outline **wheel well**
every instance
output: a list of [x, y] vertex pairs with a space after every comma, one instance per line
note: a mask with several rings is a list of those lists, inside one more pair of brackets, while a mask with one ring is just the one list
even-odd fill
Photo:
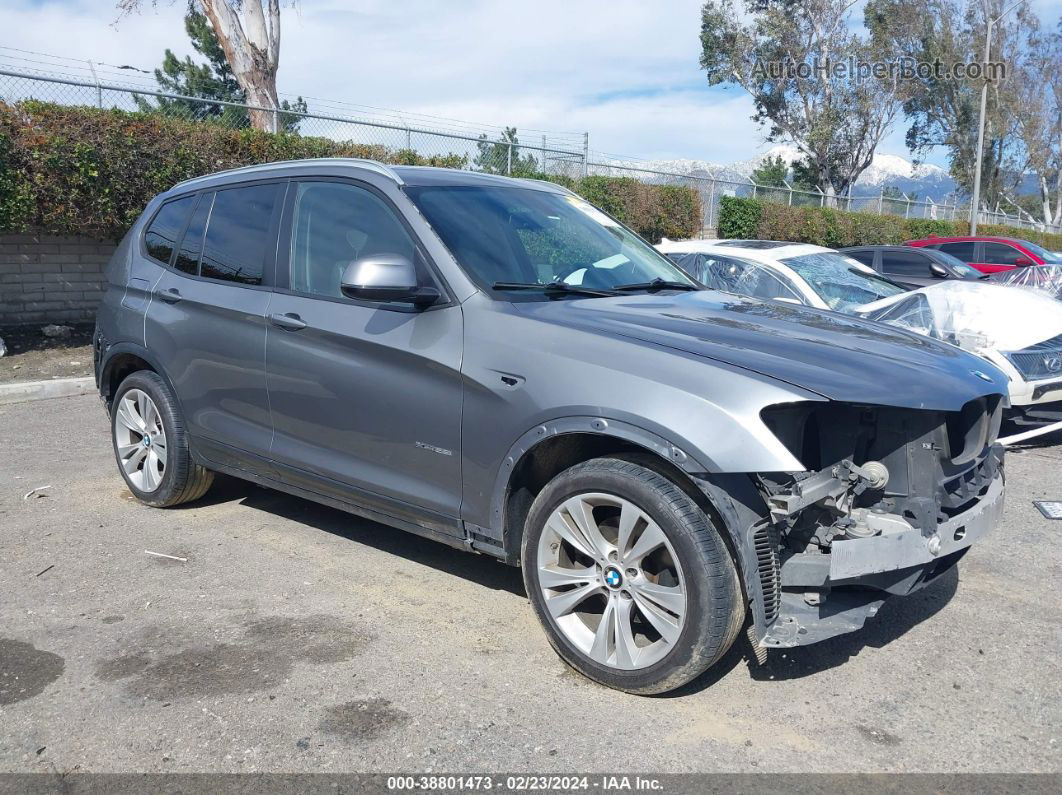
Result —
[[635, 460], [667, 477], [693, 495], [699, 495], [697, 488], [686, 473], [651, 450], [629, 441], [608, 435], [588, 433], [568, 433], [552, 437], [536, 445], [519, 460], [510, 479], [506, 497], [504, 538], [509, 561], [514, 563], [519, 559], [525, 520], [533, 501], [549, 481], [565, 470], [582, 462], [601, 457], [620, 457], [630, 460]]
[[137, 371], [144, 370], [155, 372], [154, 368], [146, 360], [132, 353], [118, 353], [107, 364], [101, 382], [105, 396], [108, 402], [112, 399], [123, 380], [129, 375]]

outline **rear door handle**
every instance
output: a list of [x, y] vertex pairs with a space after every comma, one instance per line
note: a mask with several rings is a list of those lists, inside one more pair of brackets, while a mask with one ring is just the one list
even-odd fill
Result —
[[183, 299], [179, 291], [175, 288], [169, 288], [169, 289], [157, 291], [156, 294], [162, 301], [169, 303], [176, 303]]
[[286, 314], [271, 314], [269, 317], [270, 322], [274, 325], [287, 330], [299, 330], [306, 327], [307, 323], [300, 318], [297, 314], [288, 313]]

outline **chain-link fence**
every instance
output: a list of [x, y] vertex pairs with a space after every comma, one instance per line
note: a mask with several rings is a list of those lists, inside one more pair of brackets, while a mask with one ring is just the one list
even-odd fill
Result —
[[[367, 109], [354, 113], [343, 103], [285, 96], [281, 109], [258, 108], [239, 103], [179, 95], [156, 90], [150, 77], [124, 75], [88, 61], [85, 68], [68, 76], [22, 66], [14, 69], [0, 62], [0, 99], [9, 102], [33, 99], [61, 104], [157, 113], [171, 117], [235, 128], [250, 128], [254, 122], [273, 130], [349, 143], [360, 155], [397, 163], [436, 165], [516, 176], [548, 176], [576, 179], [592, 175], [629, 177], [651, 184], [688, 186], [701, 196], [703, 233], [711, 236], [718, 224], [720, 199], [725, 196], [749, 197], [795, 206], [827, 206], [847, 210], [935, 220], [963, 220], [969, 217], [969, 207], [956, 203], [914, 199], [901, 195], [833, 196], [786, 187], [761, 186], [747, 178], [704, 171], [682, 174], [590, 152], [588, 134], [542, 134], [530, 139], [525, 131], [518, 140], [508, 129], [484, 125], [480, 128], [449, 120], [418, 116], [415, 124], [398, 112]], [[1040, 224], [1028, 217], [1007, 214], [997, 208], [997, 212], [982, 212], [978, 221], [1058, 233], [1062, 228]]]

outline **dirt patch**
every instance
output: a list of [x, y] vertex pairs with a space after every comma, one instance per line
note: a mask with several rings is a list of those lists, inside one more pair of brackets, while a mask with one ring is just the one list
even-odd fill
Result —
[[46, 338], [41, 331], [42, 325], [11, 327], [0, 327], [0, 336], [7, 347], [7, 354], [0, 358], [0, 384], [22, 381], [49, 380], [55, 378], [89, 377], [93, 374], [92, 345], [92, 324], [79, 324], [74, 326], [71, 335], [65, 338]]
[[[239, 643], [192, 644], [171, 653], [155, 656], [146, 651], [139, 651], [96, 663], [96, 677], [106, 681], [126, 680], [126, 689], [134, 696], [167, 702], [181, 697], [197, 697], [256, 692], [277, 686], [286, 678], [296, 663], [331, 664], [345, 661], [360, 653], [370, 640], [369, 634], [332, 616], [320, 615], [300, 618], [272, 617], [252, 621], [244, 626], [245, 640]], [[150, 650], [156, 645], [151, 641], [158, 633], [150, 628], [139, 641]], [[166, 646], [173, 648], [172, 639]]]
[[348, 740], [359, 741], [374, 740], [407, 723], [410, 719], [409, 714], [392, 706], [390, 700], [379, 698], [356, 700], [332, 707], [327, 712], [326, 717], [319, 723], [319, 729], [323, 732], [341, 737]]
[[39, 695], [49, 685], [60, 677], [65, 667], [65, 659], [53, 653], [39, 650], [30, 644], [12, 639], [0, 638], [0, 705], [13, 704]]

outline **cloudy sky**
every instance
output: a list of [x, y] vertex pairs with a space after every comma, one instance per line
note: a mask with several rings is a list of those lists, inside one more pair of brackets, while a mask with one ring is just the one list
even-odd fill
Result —
[[[592, 149], [617, 155], [644, 158], [692, 157], [722, 163], [747, 158], [766, 148], [761, 130], [751, 122], [752, 104], [739, 89], [709, 88], [698, 66], [700, 0], [533, 0], [304, 0], [283, 12], [279, 91], [373, 107], [536, 130], [578, 133], [589, 130]], [[146, 69], [156, 67], [166, 46], [183, 55], [192, 53], [181, 24], [185, 0], [146, 2], [143, 12], [119, 19], [113, 0], [4, 0], [0, 45], [117, 65], [127, 64]], [[1054, 24], [1062, 13], [1062, 0], [1033, 0], [1044, 23]], [[888, 153], [905, 155], [902, 124], [881, 149]], [[12, 64], [10, 57], [32, 59], [33, 55], [0, 48], [0, 63]], [[309, 99], [311, 110], [325, 105]]]

